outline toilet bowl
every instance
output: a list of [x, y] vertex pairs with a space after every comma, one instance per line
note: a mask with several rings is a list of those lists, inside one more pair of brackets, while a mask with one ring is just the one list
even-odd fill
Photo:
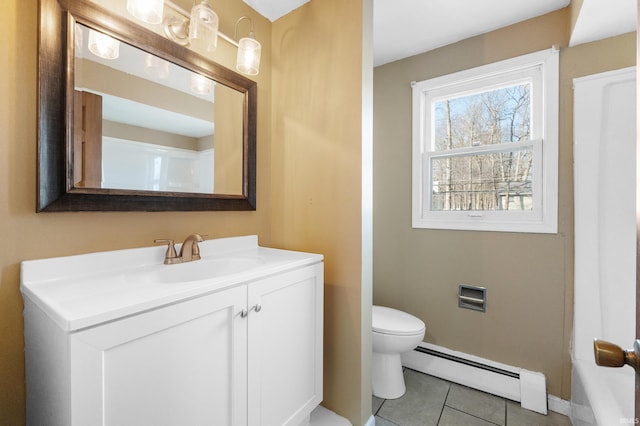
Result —
[[374, 305], [372, 311], [372, 380], [373, 394], [379, 398], [388, 399], [395, 399], [401, 397], [406, 391], [402, 369], [400, 354], [411, 350], [421, 343], [425, 334], [425, 326], [424, 322], [412, 315], [392, 308]]

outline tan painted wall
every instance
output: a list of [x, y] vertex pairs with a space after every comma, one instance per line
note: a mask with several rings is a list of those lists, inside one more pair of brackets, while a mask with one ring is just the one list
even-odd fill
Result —
[[[271, 94], [271, 23], [260, 17], [240, 0], [217, 0], [223, 31], [232, 35], [236, 17], [248, 14], [254, 17], [255, 33], [263, 44], [261, 73], [255, 78], [258, 83], [258, 141], [257, 212], [117, 213], [35, 213], [36, 175], [37, 0], [8, 0], [3, 3], [3, 12], [0, 16], [0, 333], [0, 425], [20, 425], [24, 423], [25, 402], [22, 303], [19, 287], [19, 262], [23, 260], [153, 245], [153, 238], [173, 238], [180, 241], [191, 232], [205, 233], [212, 237], [258, 234], [261, 244], [270, 244], [270, 127], [268, 122]], [[222, 53], [226, 50], [221, 40]], [[229, 67], [234, 63], [224, 62]]]
[[[427, 326], [427, 342], [546, 374], [548, 392], [564, 399], [570, 399], [570, 366], [569, 345], [572, 328], [573, 261], [572, 112], [572, 79], [586, 74], [635, 65], [635, 33], [571, 48], [562, 47], [560, 55], [559, 231], [556, 235], [411, 229], [411, 90], [409, 83], [548, 48], [553, 44], [567, 46], [570, 12], [565, 9], [550, 14], [410, 58], [378, 67], [374, 70], [374, 303], [403, 309], [423, 319]], [[457, 287], [460, 282], [488, 287], [488, 306], [486, 314], [457, 308]]]
[[221, 85], [216, 85], [216, 99], [214, 107], [214, 119], [215, 125], [214, 138], [214, 193], [225, 194], [242, 194], [243, 188], [243, 144], [238, 142], [243, 140], [243, 123], [242, 114], [237, 113], [243, 110], [244, 97], [231, 89]]
[[[151, 245], [154, 237], [181, 239], [193, 231], [207, 233], [210, 238], [258, 233], [261, 244], [324, 253], [326, 257], [325, 342], [325, 404], [360, 425], [371, 413], [369, 366], [370, 339], [366, 331], [370, 322], [371, 281], [361, 284], [361, 170], [363, 71], [362, 3], [336, 0], [315, 1], [272, 25], [238, 0], [216, 0], [221, 31], [233, 36], [235, 19], [246, 14], [254, 19], [255, 34], [263, 46], [258, 86], [257, 212], [131, 213], [35, 213], [36, 181], [37, 0], [6, 0], [0, 22], [0, 218], [0, 425], [21, 425], [24, 421], [25, 402], [22, 305], [19, 289], [19, 262], [24, 260]], [[234, 51], [222, 40], [212, 58], [232, 68]], [[363, 0], [371, 21], [371, 0]], [[272, 39], [275, 57], [272, 67]]]
[[273, 71], [272, 204], [272, 245], [325, 254], [325, 320], [324, 405], [350, 419], [355, 426], [364, 424], [371, 412], [371, 394], [368, 362], [361, 359], [371, 349], [362, 333], [363, 323], [370, 324], [370, 307], [362, 306], [363, 294], [371, 292], [370, 282], [363, 284], [361, 277], [362, 158], [363, 82], [363, 4], [370, 5], [370, 1], [314, 0], [273, 24]]

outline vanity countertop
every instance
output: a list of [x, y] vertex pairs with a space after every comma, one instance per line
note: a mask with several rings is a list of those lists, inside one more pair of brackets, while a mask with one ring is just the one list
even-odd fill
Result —
[[218, 291], [285, 271], [302, 267], [323, 261], [323, 255], [260, 247], [256, 235], [208, 240], [199, 244], [202, 260], [173, 265], [163, 265], [166, 248], [162, 246], [102, 252], [55, 258], [25, 261], [21, 265], [21, 291], [25, 299], [35, 304], [63, 330], [72, 332], [112, 320]]

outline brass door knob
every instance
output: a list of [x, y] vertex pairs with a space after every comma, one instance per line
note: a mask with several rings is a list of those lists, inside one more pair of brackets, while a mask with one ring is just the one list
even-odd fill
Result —
[[621, 367], [625, 365], [629, 365], [639, 372], [640, 366], [640, 340], [635, 340], [633, 349], [628, 350], [624, 350], [617, 345], [609, 342], [594, 339], [594, 353], [596, 364], [600, 366], [611, 367]]

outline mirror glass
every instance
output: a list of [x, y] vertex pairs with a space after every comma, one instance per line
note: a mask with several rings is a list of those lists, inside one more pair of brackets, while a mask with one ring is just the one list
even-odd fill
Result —
[[163, 34], [137, 24], [100, 4], [83, 0], [39, 0], [38, 63], [38, 190], [36, 211], [41, 212], [72, 211], [173, 211], [256, 210], [256, 165], [257, 89], [256, 82], [166, 38]]
[[243, 94], [211, 79], [78, 23], [75, 27], [73, 187], [215, 194], [242, 194], [243, 116]]

